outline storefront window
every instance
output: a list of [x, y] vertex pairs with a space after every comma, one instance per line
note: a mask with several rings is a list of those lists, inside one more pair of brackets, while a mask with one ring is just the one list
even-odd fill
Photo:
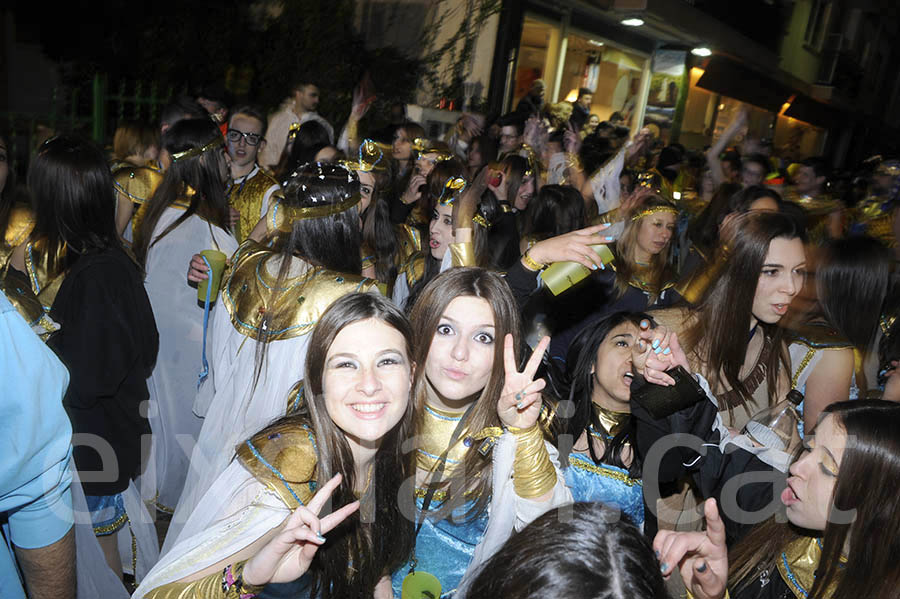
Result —
[[697, 82], [704, 73], [702, 69], [695, 67], [690, 70], [690, 81], [689, 90], [682, 121], [679, 142], [689, 148], [701, 148], [708, 145], [711, 137], [713, 120], [716, 116], [717, 102], [717, 95], [697, 86]]
[[524, 23], [517, 64], [513, 102], [512, 109], [516, 107], [520, 99], [524, 97], [529, 91], [533, 82], [537, 79], [544, 79], [547, 91], [545, 97], [546, 102], [551, 100], [550, 95], [556, 68], [555, 52], [558, 45], [560, 33], [558, 26], [551, 25], [531, 18], [526, 18]]
[[[593, 91], [590, 113], [598, 116], [601, 121], [608, 120], [615, 111], [624, 117], [626, 126], [631, 126], [631, 117], [636, 111], [641, 75], [644, 62], [643, 57], [581, 32], [571, 33], [562, 41], [562, 24], [553, 24], [531, 17], [525, 17], [517, 62], [512, 110], [529, 91], [534, 80], [543, 79], [545, 83], [545, 102], [566, 101], [575, 102], [579, 88], [585, 87]], [[552, 97], [558, 73], [559, 87], [557, 97]], [[560, 56], [560, 49], [565, 46], [564, 56]]]
[[631, 120], [636, 111], [641, 76], [644, 60], [641, 56], [615, 47], [605, 42], [579, 35], [569, 35], [560, 89], [560, 95], [566, 94], [565, 99], [569, 101], [576, 101], [579, 88], [585, 87], [593, 91], [592, 100], [589, 112], [598, 116], [600, 121], [609, 120], [611, 115], [616, 112], [622, 115], [626, 126], [631, 126]]
[[747, 131], [741, 133], [732, 143], [735, 144], [740, 142], [748, 136], [758, 139], [772, 139], [775, 115], [771, 112], [747, 103], [723, 96], [720, 96], [719, 104], [717, 108], [717, 115], [711, 143], [715, 142], [734, 119], [742, 108], [746, 109], [749, 114]]
[[785, 116], [779, 115], [777, 119], [777, 125], [775, 129], [774, 144], [774, 153], [790, 162], [797, 162], [808, 157], [821, 155], [825, 141], [825, 130], [813, 126], [805, 122]]

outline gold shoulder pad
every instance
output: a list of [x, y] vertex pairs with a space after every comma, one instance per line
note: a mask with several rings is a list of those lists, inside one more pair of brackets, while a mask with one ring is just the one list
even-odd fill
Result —
[[787, 331], [787, 335], [790, 343], [799, 343], [811, 349], [837, 349], [852, 348], [852, 344], [842, 336], [838, 330], [828, 324], [822, 323], [809, 323], [798, 325]]
[[115, 189], [127, 197], [133, 202], [142, 204], [150, 199], [164, 178], [164, 173], [150, 166], [136, 166], [126, 163], [112, 172]]
[[30, 208], [23, 204], [19, 203], [14, 205], [10, 213], [7, 229], [5, 232], [4, 239], [7, 246], [14, 247], [21, 245], [28, 237], [33, 229], [35, 223], [34, 216]]
[[293, 509], [302, 504], [307, 504], [315, 492], [316, 482], [317, 450], [314, 436], [308, 425], [295, 422], [291, 422], [270, 427], [239, 445], [236, 451], [239, 462], [259, 480], [276, 493], [289, 508]]

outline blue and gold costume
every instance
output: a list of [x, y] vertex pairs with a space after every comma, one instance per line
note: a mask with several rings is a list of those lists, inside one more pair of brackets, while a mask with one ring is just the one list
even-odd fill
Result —
[[[569, 467], [564, 470], [565, 479], [576, 502], [599, 502], [620, 509], [639, 527], [643, 525], [644, 519], [643, 489], [641, 480], [631, 477], [626, 469], [603, 463], [595, 463], [589, 454], [572, 452], [569, 456]], [[630, 414], [610, 411], [594, 404], [594, 411], [601, 425], [600, 430], [595, 429], [593, 425], [588, 426], [589, 443], [600, 441], [605, 446], [620, 432]]]
[[[466, 571], [474, 555], [476, 546], [481, 542], [489, 518], [486, 511], [469, 520], [462, 519], [476, 498], [471, 498], [455, 510], [450, 517], [438, 521], [426, 516], [416, 539], [415, 561], [416, 570], [430, 573], [440, 580], [443, 590], [441, 597], [451, 597]], [[464, 426], [452, 447], [448, 450], [449, 441], [464, 413], [455, 413], [436, 409], [426, 405], [423, 413], [416, 458], [419, 471], [435, 472], [441, 457], [446, 452], [446, 465], [440, 479], [447, 481], [459, 465], [472, 443], [466, 439], [469, 430]], [[399, 597], [402, 583], [410, 568], [409, 563], [393, 574], [392, 580], [395, 596]], [[440, 489], [434, 492], [428, 511], [430, 515], [439, 510], [447, 494]], [[427, 488], [423, 485], [416, 488], [416, 499], [417, 513], [420, 517]]]

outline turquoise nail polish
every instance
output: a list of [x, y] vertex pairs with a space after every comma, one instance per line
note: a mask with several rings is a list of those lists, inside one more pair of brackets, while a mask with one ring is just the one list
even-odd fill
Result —
[[517, 409], [521, 409], [522, 407], [522, 403], [520, 400], [518, 403], [517, 401], [516, 407]]
[[603, 263], [600, 264], [600, 269], [603, 270], [605, 270], [605, 264]]
[[652, 347], [655, 349], [659, 347], [660, 343], [659, 339], [654, 339], [653, 344], [652, 342]]
[[615, 238], [611, 236], [607, 236], [606, 235], [605, 240], [609, 242], [614, 241]]
[[705, 572], [707, 568], [707, 564], [704, 562], [702, 563], [696, 567], [696, 570], [701, 573]]
[[599, 267], [595, 264], [592, 264], [591, 267], [592, 270], [597, 270], [598, 268]]
[[667, 355], [671, 353], [670, 347], [669, 349], [667, 346], [663, 352], [664, 355]]
[[661, 351], [662, 350], [658, 347], [657, 347], [653, 350], [655, 354], [659, 354]]
[[666, 572], [668, 568], [668, 564], [667, 563], [663, 563], [660, 565], [660, 569], [661, 573], [665, 573]]
[[319, 533], [316, 533], [316, 536], [319, 541], [324, 542], [326, 540], [324, 536]]

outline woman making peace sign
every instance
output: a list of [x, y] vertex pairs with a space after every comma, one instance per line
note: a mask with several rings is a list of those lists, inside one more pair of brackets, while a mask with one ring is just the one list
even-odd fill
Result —
[[[463, 595], [463, 588], [479, 563], [488, 558], [512, 532], [551, 508], [572, 501], [559, 470], [556, 450], [546, 442], [538, 424], [544, 380], [533, 380], [549, 339], [543, 339], [521, 372], [518, 368], [521, 344], [520, 321], [513, 294], [499, 275], [479, 268], [454, 268], [439, 275], [425, 287], [410, 313], [415, 338], [423, 341], [416, 349], [415, 363], [419, 364], [413, 390], [416, 407], [416, 472], [417, 534], [412, 569], [434, 575], [440, 582], [442, 596]], [[398, 596], [411, 567], [403, 567], [393, 575], [394, 594]]]

